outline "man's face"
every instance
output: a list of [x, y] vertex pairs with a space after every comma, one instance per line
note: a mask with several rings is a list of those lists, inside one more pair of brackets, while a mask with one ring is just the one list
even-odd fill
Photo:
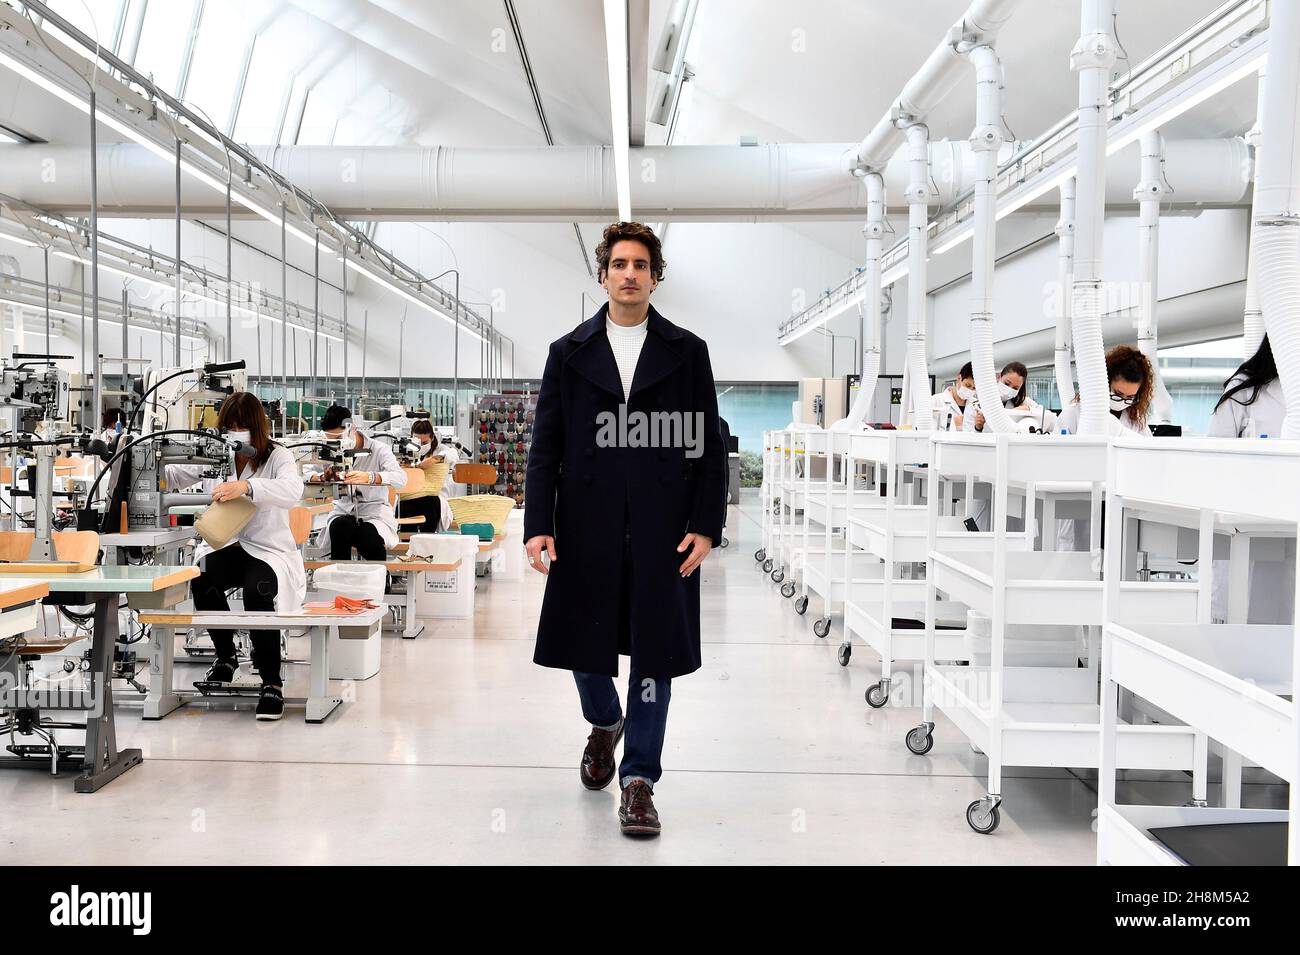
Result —
[[647, 305], [651, 293], [658, 285], [651, 273], [649, 249], [641, 242], [633, 240], [619, 240], [610, 251], [609, 264], [601, 283], [609, 294], [611, 301], [626, 306]]

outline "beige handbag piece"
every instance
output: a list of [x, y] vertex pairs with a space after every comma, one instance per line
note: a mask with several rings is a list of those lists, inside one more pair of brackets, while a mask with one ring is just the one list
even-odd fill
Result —
[[212, 504], [196, 519], [194, 526], [197, 533], [214, 549], [219, 549], [228, 545], [250, 521], [256, 512], [256, 506], [248, 497], [241, 497]]

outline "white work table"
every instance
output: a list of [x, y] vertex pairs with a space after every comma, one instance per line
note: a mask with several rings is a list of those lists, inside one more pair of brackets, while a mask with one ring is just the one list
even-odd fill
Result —
[[178, 563], [182, 546], [193, 538], [195, 534], [193, 526], [178, 526], [174, 527], [139, 529], [118, 533], [101, 535], [100, 543], [105, 552], [105, 565], [125, 564], [125, 548], [150, 548], [163, 550], [165, 558]]
[[309, 723], [322, 723], [342, 702], [342, 697], [329, 695], [329, 638], [334, 631], [342, 638], [365, 638], [377, 632], [387, 611], [382, 606], [355, 614], [323, 614], [234, 611], [218, 612], [159, 611], [140, 614], [140, 623], [150, 625], [150, 685], [144, 704], [143, 719], [157, 721], [188, 702], [205, 699], [213, 700], [239, 696], [254, 697], [260, 687], [235, 685], [220, 694], [206, 694], [198, 690], [182, 690], [174, 686], [175, 629], [214, 626], [238, 630], [306, 628], [310, 638], [310, 690], [307, 698], [285, 698], [286, 703], [305, 705], [305, 720]]
[[53, 604], [94, 605], [89, 694], [86, 707], [87, 715], [83, 770], [73, 783], [76, 792], [94, 792], [143, 760], [139, 749], [117, 750], [115, 731], [111, 672], [114, 648], [117, 642], [119, 595], [125, 595], [132, 607], [172, 607], [187, 595], [187, 582], [200, 574], [196, 567], [146, 565], [142, 566], [102, 566], [80, 573], [4, 574], [0, 586], [15, 587], [47, 586], [47, 602]]

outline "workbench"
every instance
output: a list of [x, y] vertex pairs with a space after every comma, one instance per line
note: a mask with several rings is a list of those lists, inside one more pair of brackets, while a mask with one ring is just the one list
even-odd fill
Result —
[[416, 602], [419, 591], [424, 585], [424, 574], [432, 572], [449, 572], [457, 570], [461, 563], [460, 559], [447, 563], [436, 563], [428, 561], [366, 561], [358, 560], [338, 561], [326, 559], [304, 560], [307, 571], [338, 564], [369, 566], [383, 565], [388, 573], [400, 573], [410, 575], [406, 583], [406, 594], [384, 594], [384, 606], [403, 607], [404, 619], [402, 633], [404, 639], [416, 639], [425, 627], [416, 623]]
[[78, 709], [87, 710], [85, 749], [81, 773], [73, 783], [76, 792], [94, 792], [142, 761], [140, 749], [117, 750], [112, 689], [112, 671], [114, 648], [118, 638], [119, 597], [125, 595], [130, 606], [141, 610], [174, 606], [188, 596], [188, 582], [200, 574], [196, 567], [138, 565], [133, 566], [102, 566], [80, 573], [5, 575], [0, 587], [48, 586], [47, 603], [58, 605], [94, 605], [94, 614], [91, 641], [91, 665], [87, 677], [90, 687]]
[[329, 695], [328, 639], [333, 631], [355, 630], [358, 638], [374, 632], [381, 624], [386, 611], [382, 607], [353, 614], [323, 614], [234, 611], [158, 611], [139, 614], [140, 623], [150, 625], [150, 686], [144, 702], [143, 719], [159, 720], [186, 703], [200, 699], [215, 700], [243, 696], [253, 705], [260, 687], [232, 684], [231, 693], [205, 694], [197, 690], [182, 690], [174, 686], [175, 631], [179, 628], [199, 628], [216, 627], [236, 630], [265, 629], [281, 630], [302, 628], [307, 630], [311, 641], [309, 695], [305, 698], [284, 697], [286, 704], [304, 704], [306, 723], [321, 724], [342, 702], [342, 697]]
[[119, 533], [101, 535], [100, 544], [104, 551], [104, 565], [126, 565], [126, 548], [163, 549], [163, 558], [176, 565], [180, 565], [180, 553], [186, 543], [195, 537], [194, 526], [178, 526], [174, 527], [140, 529]]

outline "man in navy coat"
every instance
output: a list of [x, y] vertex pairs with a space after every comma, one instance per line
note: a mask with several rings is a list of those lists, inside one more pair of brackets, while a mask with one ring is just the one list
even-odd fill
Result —
[[[660, 240], [643, 223], [619, 222], [608, 226], [596, 251], [600, 280], [610, 299], [593, 317], [551, 344], [540, 389], [527, 468], [524, 533], [529, 564], [548, 577], [534, 655], [536, 664], [573, 670], [585, 719], [593, 726], [580, 765], [580, 780], [590, 790], [604, 789], [615, 776], [614, 749], [622, 738], [620, 826], [629, 835], [658, 835], [661, 825], [651, 797], [659, 777], [672, 679], [700, 668], [699, 566], [723, 535], [726, 459], [719, 426], [715, 386], [707, 347], [701, 338], [663, 318], [648, 302], [664, 271]], [[621, 653], [630, 657], [626, 716], [614, 685]]]

